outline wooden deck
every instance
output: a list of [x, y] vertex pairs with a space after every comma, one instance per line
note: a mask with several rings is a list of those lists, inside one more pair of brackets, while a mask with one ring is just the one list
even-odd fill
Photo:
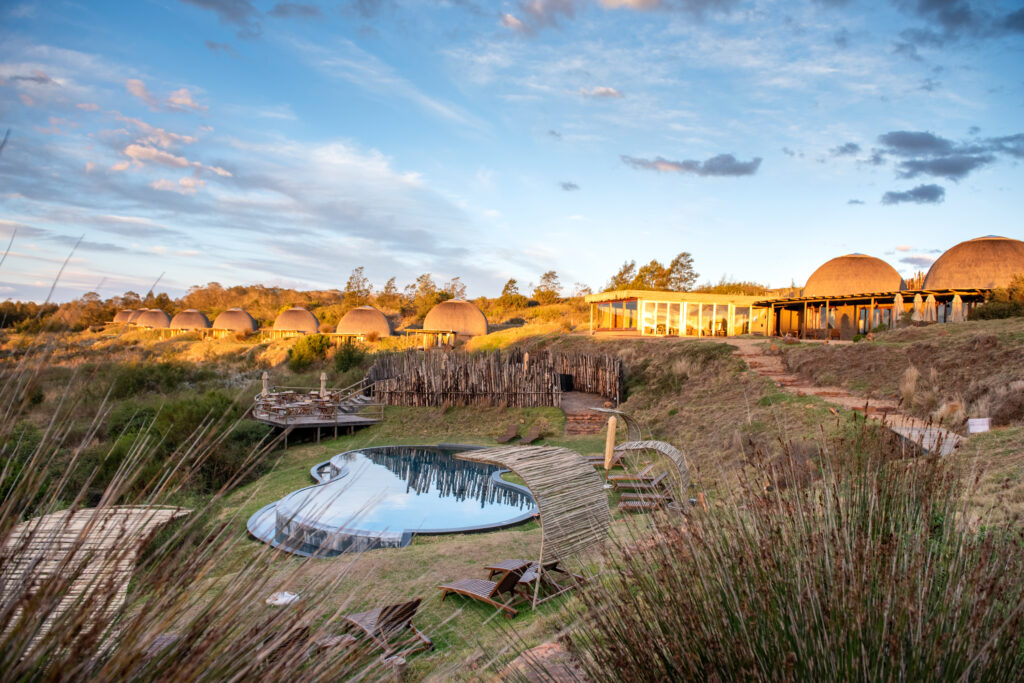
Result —
[[254, 410], [252, 414], [253, 419], [275, 427], [284, 428], [307, 428], [360, 427], [373, 425], [382, 422], [381, 417], [370, 417], [361, 415], [345, 414], [338, 414], [332, 417], [325, 417], [313, 415], [296, 415], [265, 413]]
[[[383, 420], [383, 406], [366, 394], [367, 385], [364, 381], [339, 390], [329, 390], [322, 384], [320, 391], [288, 390], [272, 391], [267, 387], [255, 397], [251, 415], [253, 419], [275, 427], [288, 430], [296, 428], [347, 428], [351, 429], [376, 424]], [[325, 375], [320, 379], [325, 382]]]

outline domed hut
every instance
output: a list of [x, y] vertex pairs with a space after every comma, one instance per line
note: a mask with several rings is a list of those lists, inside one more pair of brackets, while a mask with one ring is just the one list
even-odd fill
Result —
[[240, 308], [230, 308], [220, 313], [215, 319], [213, 323], [213, 330], [220, 336], [233, 333], [251, 334], [257, 332], [258, 326], [254, 318], [247, 312]]
[[429, 331], [438, 331], [453, 332], [459, 337], [469, 337], [488, 334], [488, 322], [482, 311], [469, 301], [463, 300], [448, 300], [438, 304], [427, 313], [423, 325], [423, 329]]
[[170, 328], [174, 330], [190, 331], [195, 330], [202, 330], [210, 328], [210, 322], [205, 314], [195, 309], [187, 309], [177, 313], [170, 321]]
[[347, 335], [364, 337], [368, 335], [375, 335], [379, 337], [389, 337], [392, 333], [390, 324], [385, 315], [372, 306], [361, 306], [350, 310], [342, 317], [337, 326], [336, 333], [340, 335]]
[[126, 322], [129, 324], [137, 324], [140, 317], [147, 309], [141, 309], [132, 310]]
[[1024, 241], [999, 236], [985, 236], [962, 242], [952, 247], [941, 255], [931, 266], [924, 281], [923, 290], [959, 290], [1000, 288], [1008, 286], [1013, 276], [1024, 273]]
[[282, 312], [278, 315], [273, 324], [273, 332], [275, 337], [285, 337], [300, 334], [315, 334], [319, 332], [319, 321], [313, 313], [301, 307], [293, 307]]
[[170, 316], [162, 310], [158, 309], [145, 309], [141, 313], [135, 321], [135, 323], [138, 327], [154, 329], [165, 329], [169, 327], [170, 321]]
[[131, 320], [132, 316], [135, 312], [133, 309], [122, 309], [117, 312], [114, 317], [112, 322], [116, 324], [127, 324]]
[[892, 292], [905, 289], [906, 284], [896, 269], [881, 259], [857, 253], [842, 256], [829, 260], [812, 273], [803, 290], [803, 297], [827, 297], [871, 293]]

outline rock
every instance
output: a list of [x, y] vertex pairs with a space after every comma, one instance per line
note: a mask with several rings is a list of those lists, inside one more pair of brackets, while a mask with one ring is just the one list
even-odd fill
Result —
[[516, 659], [511, 662], [502, 674], [501, 679], [518, 680], [526, 680], [532, 683], [544, 681], [585, 681], [589, 680], [571, 656], [562, 645], [556, 642], [548, 642], [521, 653]]

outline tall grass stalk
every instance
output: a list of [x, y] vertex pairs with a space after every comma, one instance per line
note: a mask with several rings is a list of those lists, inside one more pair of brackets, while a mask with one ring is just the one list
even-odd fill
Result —
[[660, 516], [651, 529], [635, 529], [630, 543], [616, 547], [614, 567], [582, 594], [583, 608], [566, 626], [565, 642], [594, 680], [1018, 680], [1024, 668], [1024, 641], [1021, 630], [1024, 601], [1024, 562], [1020, 532], [1008, 526], [988, 527], [966, 510], [965, 476], [949, 459], [896, 460], [891, 441], [866, 431], [847, 440], [823, 445], [818, 463], [824, 477], [813, 484], [781, 491], [750, 486], [741, 497], [746, 504], [713, 506], [706, 512]]

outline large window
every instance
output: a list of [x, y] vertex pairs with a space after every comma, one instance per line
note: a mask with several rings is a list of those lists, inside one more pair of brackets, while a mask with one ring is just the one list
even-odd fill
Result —
[[701, 304], [701, 336], [714, 336], [715, 312], [715, 304]]
[[734, 310], [734, 335], [750, 334], [750, 307], [736, 307]]
[[685, 334], [688, 336], [698, 336], [700, 329], [700, 315], [701, 305], [688, 302], [686, 305], [686, 321]]
[[601, 302], [597, 304], [597, 313], [595, 322], [597, 329], [637, 329], [637, 300], [624, 301]]

